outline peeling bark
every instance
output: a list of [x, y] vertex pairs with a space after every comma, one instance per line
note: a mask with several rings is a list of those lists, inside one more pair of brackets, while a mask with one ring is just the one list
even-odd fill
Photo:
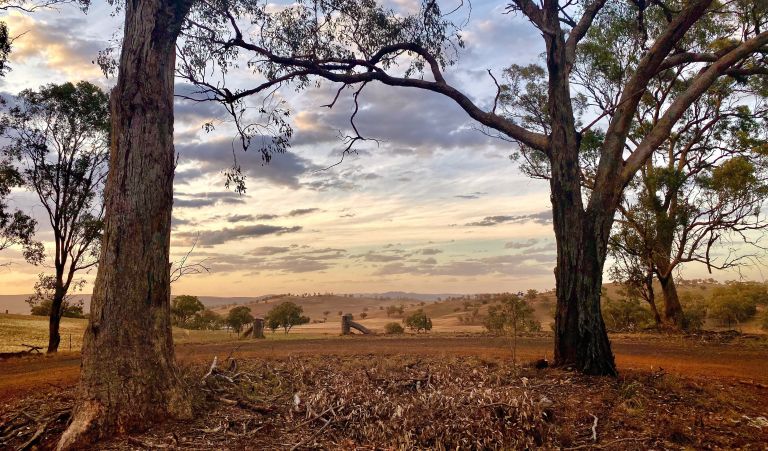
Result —
[[133, 0], [125, 3], [125, 30], [117, 84], [111, 94], [112, 133], [110, 167], [105, 193], [105, 223], [99, 267], [91, 303], [91, 318], [84, 337], [81, 376], [72, 422], [57, 445], [59, 450], [81, 448], [110, 435], [145, 429], [154, 423], [171, 417], [186, 418], [191, 415], [191, 406], [176, 366], [171, 332], [169, 255], [174, 166], [173, 128], [173, 102], [175, 43], [182, 21], [190, 6], [189, 2], [169, 0]]

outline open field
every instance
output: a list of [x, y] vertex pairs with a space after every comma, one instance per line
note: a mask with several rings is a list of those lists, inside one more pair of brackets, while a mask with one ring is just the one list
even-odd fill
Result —
[[[298, 333], [294, 339], [241, 340], [179, 344], [175, 349], [194, 391], [201, 391], [200, 380], [215, 355], [222, 359], [230, 354], [239, 364], [238, 372], [252, 375], [242, 386], [223, 384], [212, 398], [202, 386], [197, 414], [191, 424], [170, 422], [139, 435], [102, 444], [103, 449], [135, 449], [170, 445], [179, 449], [287, 449], [307, 441], [302, 447], [339, 449], [380, 445], [409, 447], [468, 440], [516, 447], [523, 443], [550, 448], [599, 445], [603, 449], [685, 449], [705, 447], [724, 449], [760, 449], [768, 439], [768, 428], [755, 418], [768, 417], [768, 345], [763, 337], [730, 336], [691, 337], [646, 335], [615, 335], [612, 339], [621, 378], [589, 378], [567, 371], [550, 369], [540, 371], [512, 365], [509, 339], [472, 334], [436, 334], [398, 337], [368, 336], [310, 338]], [[80, 362], [76, 352], [50, 357], [30, 357], [0, 361], [0, 420], [9, 418], [22, 407], [39, 417], [50, 411], [65, 412], [71, 402]], [[522, 362], [551, 355], [551, 337], [543, 335], [520, 338], [517, 355]], [[54, 421], [42, 443], [53, 445], [66, 420]], [[311, 419], [332, 407], [336, 413], [326, 424]], [[596, 441], [591, 440], [592, 414], [599, 418]], [[522, 414], [516, 423], [500, 426], [500, 419]], [[291, 407], [296, 392], [306, 404]], [[394, 417], [395, 405], [401, 405], [404, 412]], [[528, 412], [518, 402], [529, 398]], [[424, 377], [423, 385], [407, 385]], [[500, 411], [488, 411], [488, 407], [499, 404]], [[378, 422], [385, 416], [393, 421]], [[340, 419], [353, 411], [355, 416]]]
[[[339, 335], [341, 329], [339, 313], [352, 313], [356, 321], [375, 332], [382, 332], [387, 322], [401, 322], [402, 316], [387, 316], [386, 307], [402, 305], [406, 314], [422, 308], [432, 320], [434, 333], [479, 333], [484, 331], [480, 321], [493, 303], [474, 300], [458, 299], [443, 299], [439, 301], [425, 301], [376, 297], [355, 297], [340, 295], [302, 296], [277, 296], [262, 298], [200, 298], [207, 306], [223, 316], [236, 305], [248, 306], [254, 316], [262, 317], [272, 308], [281, 302], [290, 301], [300, 305], [313, 322], [293, 329], [288, 337], [278, 337], [282, 334], [268, 334], [269, 339], [290, 339], [294, 334], [314, 337]], [[48, 318], [0, 313], [0, 352], [12, 352], [24, 350], [21, 343], [43, 346], [47, 344]], [[178, 344], [213, 342], [231, 340], [234, 335], [227, 331], [202, 331], [174, 329], [174, 338]], [[63, 318], [61, 334], [62, 338], [61, 350], [69, 351], [70, 338], [72, 345], [71, 350], [79, 350], [87, 320]], [[534, 310], [534, 318], [540, 322], [544, 331], [548, 331], [552, 322], [555, 303], [554, 292], [548, 291], [540, 294], [530, 304]], [[716, 283], [679, 284], [678, 290], [681, 296], [688, 292], [700, 293], [708, 299]], [[757, 334], [764, 333], [759, 326], [759, 319], [755, 318], [736, 327], [740, 332]], [[618, 286], [612, 283], [605, 285], [607, 295], [613, 298], [621, 297]], [[711, 330], [724, 330], [710, 321], [705, 327]], [[472, 316], [476, 318], [470, 322], [460, 320]], [[361, 320], [363, 312], [368, 316]]]

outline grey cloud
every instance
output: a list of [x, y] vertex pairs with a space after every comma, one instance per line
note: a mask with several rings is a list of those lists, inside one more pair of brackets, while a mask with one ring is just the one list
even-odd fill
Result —
[[[309, 171], [318, 168], [308, 160], [290, 152], [274, 155], [269, 164], [264, 164], [261, 157], [261, 153], [254, 149], [244, 151], [230, 140], [217, 139], [203, 142], [178, 144], [176, 148], [180, 163], [194, 162], [200, 165], [200, 170], [206, 173], [219, 173], [232, 167], [236, 158], [238, 164], [247, 177], [257, 179], [260, 183], [264, 181], [277, 185], [298, 188], [300, 184], [299, 177]], [[181, 182], [189, 181], [190, 177], [182, 175]], [[199, 175], [192, 172], [190, 175]]]
[[174, 207], [181, 208], [197, 208], [221, 204], [241, 204], [245, 203], [245, 196], [232, 192], [225, 191], [219, 192], [198, 193], [190, 194], [182, 192], [177, 193], [174, 199]]
[[356, 258], [361, 258], [367, 262], [390, 262], [404, 259], [404, 256], [398, 255], [390, 255], [378, 253], [372, 252], [374, 251], [369, 251], [368, 253], [360, 255], [354, 256]]
[[[283, 227], [259, 224], [258, 225], [242, 226], [217, 230], [202, 231], [199, 233], [201, 246], [208, 247], [236, 240], [272, 235], [280, 235], [288, 233], [294, 233], [303, 229], [299, 226]], [[197, 233], [182, 233], [177, 236], [183, 239], [189, 239], [197, 236]]]
[[454, 197], [462, 199], [471, 200], [478, 199], [482, 196], [488, 194], [485, 192], [474, 192], [474, 193], [463, 195], [458, 195], [454, 196]]
[[303, 273], [321, 271], [331, 268], [346, 256], [347, 251], [343, 249], [331, 248], [314, 249], [307, 246], [298, 246], [292, 245], [287, 247], [271, 246], [258, 247], [251, 251], [241, 255], [223, 254], [207, 254], [214, 267], [215, 271], [220, 273], [240, 271], [246, 268], [252, 272], [275, 271], [289, 273]]
[[380, 276], [402, 274], [417, 274], [433, 276], [459, 276], [468, 277], [486, 275], [529, 276], [550, 274], [556, 258], [554, 254], [536, 254], [538, 255], [514, 256], [503, 255], [477, 259], [450, 261], [440, 265], [433, 259], [426, 259], [414, 265], [407, 265], [402, 262], [393, 262], [381, 266], [374, 271], [374, 275]]
[[231, 215], [226, 218], [230, 223], [245, 222], [254, 221], [255, 219], [254, 215], [248, 214], [243, 214], [241, 215]]
[[523, 241], [512, 241], [505, 244], [504, 248], [509, 249], [525, 249], [534, 246], [539, 243], [539, 240], [533, 238]]
[[[492, 144], [496, 141], [474, 130], [474, 121], [450, 99], [430, 92], [415, 90], [395, 89], [377, 84], [367, 87], [360, 97], [360, 102], [365, 108], [360, 110], [356, 118], [356, 125], [363, 135], [382, 140], [383, 146], [396, 154], [430, 154], [437, 148], [465, 148]], [[332, 110], [323, 110], [317, 106], [325, 103], [335, 95], [337, 87], [326, 85], [322, 89], [310, 92], [308, 104], [301, 113], [301, 121], [307, 125], [296, 129], [296, 144], [339, 143], [339, 129], [345, 135], [349, 126], [349, 118], [353, 108], [350, 91], [343, 91], [337, 103]]]
[[305, 215], [320, 211], [320, 209], [318, 208], [305, 208], [301, 209], [295, 209], [290, 211], [287, 215], [287, 216], [292, 217]]
[[546, 225], [552, 223], [552, 216], [551, 211], [544, 211], [532, 214], [515, 216], [508, 215], [488, 216], [480, 221], [472, 222], [465, 224], [468, 226], [492, 226], [505, 223], [518, 223], [533, 222], [539, 224]]
[[279, 215], [271, 214], [258, 214], [260, 215], [256, 215], [255, 219], [258, 220], [271, 220], [276, 219], [280, 216]]
[[290, 251], [290, 247], [282, 247], [266, 246], [262, 246], [264, 247], [259, 247], [248, 253], [254, 255], [260, 256], [267, 255], [272, 255], [285, 253]]
[[426, 248], [421, 250], [421, 254], [424, 255], [436, 255], [442, 253], [443, 251], [439, 249], [430, 248]]

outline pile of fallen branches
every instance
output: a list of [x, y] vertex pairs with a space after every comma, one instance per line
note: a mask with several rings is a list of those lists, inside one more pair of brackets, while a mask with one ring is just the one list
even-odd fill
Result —
[[282, 446], [294, 448], [322, 446], [335, 448], [353, 446], [395, 448], [528, 448], [541, 445], [546, 441], [549, 429], [546, 409], [552, 402], [530, 390], [511, 367], [492, 366], [478, 369], [479, 361], [455, 360], [425, 362], [393, 357], [379, 360], [372, 355], [365, 366], [350, 358], [298, 359], [275, 361], [251, 362], [239, 367], [233, 359], [226, 359], [222, 364], [215, 360], [202, 380], [203, 389], [214, 401], [244, 409], [265, 416], [242, 430], [249, 434], [269, 430], [281, 423], [290, 425], [282, 434]]
[[71, 413], [71, 398], [64, 397], [51, 399], [43, 404], [37, 399], [31, 401], [16, 409], [0, 413], [0, 449], [14, 449], [22, 451], [39, 447], [50, 446], [51, 437], [57, 437], [63, 430], [69, 420]]
[[23, 347], [27, 347], [28, 349], [21, 351], [0, 353], [0, 360], [9, 358], [13, 358], [22, 357], [30, 355], [42, 355], [41, 350], [44, 348], [40, 346], [26, 344], [22, 343], [21, 346]]

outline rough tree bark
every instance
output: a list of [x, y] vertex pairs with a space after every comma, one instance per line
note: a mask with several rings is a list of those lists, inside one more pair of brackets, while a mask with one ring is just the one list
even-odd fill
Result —
[[49, 342], [47, 350], [47, 353], [56, 353], [60, 343], [60, 322], [63, 315], [63, 305], [65, 294], [65, 290], [61, 278], [57, 273], [57, 278], [49, 316]]
[[683, 326], [683, 313], [673, 276], [671, 273], [664, 277], [660, 276], [658, 278], [660, 282], [664, 299], [664, 321], [670, 326], [678, 328]]
[[661, 285], [664, 302], [664, 322], [667, 327], [676, 328], [683, 327], [683, 313], [673, 276], [672, 251], [678, 208], [677, 197], [680, 193], [676, 190], [667, 194], [671, 199], [668, 210], [663, 207], [664, 203], [660, 201], [656, 203], [657, 207], [655, 212], [657, 228], [657, 243], [654, 251], [655, 265], [657, 269], [657, 277]]
[[191, 416], [191, 406], [176, 367], [170, 324], [169, 252], [174, 163], [173, 130], [173, 101], [175, 44], [183, 19], [190, 7], [190, 1], [168, 0], [130, 0], [125, 3], [125, 29], [117, 83], [111, 94], [112, 133], [110, 167], [105, 193], [105, 223], [99, 267], [91, 303], [91, 317], [83, 342], [81, 376], [72, 422], [58, 444], [58, 450], [80, 448], [111, 434], [144, 429], [153, 423], [170, 417], [183, 418]]
[[595, 190], [586, 211], [582, 199], [579, 157], [580, 140], [577, 132], [571, 99], [567, 52], [565, 37], [559, 26], [557, 2], [550, 2], [545, 7], [545, 20], [556, 33], [546, 34], [548, 82], [548, 106], [551, 127], [550, 140], [551, 176], [550, 181], [553, 218], [557, 247], [557, 265], [555, 269], [557, 300], [557, 312], [555, 320], [555, 364], [561, 366], [574, 366], [586, 374], [617, 375], [614, 359], [600, 309], [600, 299], [602, 283], [602, 271], [607, 251], [607, 244], [615, 210], [618, 205], [619, 195], [603, 196], [603, 192]]

